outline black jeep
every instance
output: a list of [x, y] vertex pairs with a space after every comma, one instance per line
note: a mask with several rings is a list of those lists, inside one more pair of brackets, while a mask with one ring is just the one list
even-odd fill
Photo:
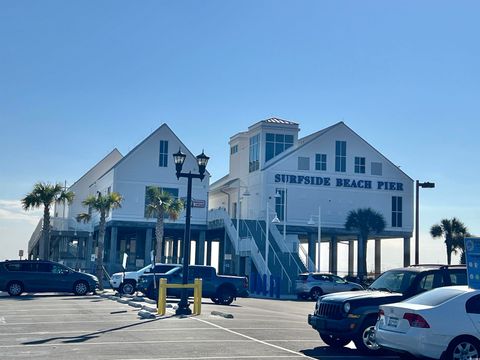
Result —
[[365, 353], [375, 353], [379, 348], [375, 341], [374, 327], [378, 316], [379, 305], [387, 304], [402, 301], [419, 293], [439, 287], [454, 285], [467, 285], [466, 267], [462, 265], [449, 266], [445, 265], [415, 265], [402, 268], [389, 270], [382, 274], [364, 291], [337, 293], [320, 297], [316, 302], [314, 314], [308, 314], [308, 323], [319, 332], [321, 339], [328, 345], [334, 347], [343, 347], [353, 340], [357, 349]]

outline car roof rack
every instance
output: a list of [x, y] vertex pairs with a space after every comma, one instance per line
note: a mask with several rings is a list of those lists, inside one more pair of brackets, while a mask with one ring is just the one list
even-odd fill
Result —
[[448, 268], [454, 268], [456, 267], [459, 268], [467, 266], [464, 264], [450, 264], [452, 265], [444, 264], [432, 264], [426, 263], [428, 264], [412, 264], [407, 267], [429, 267]]

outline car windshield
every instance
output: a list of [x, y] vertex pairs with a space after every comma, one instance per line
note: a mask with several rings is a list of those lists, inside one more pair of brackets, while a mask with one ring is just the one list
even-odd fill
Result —
[[446, 287], [438, 288], [425, 292], [415, 296], [403, 302], [408, 303], [421, 305], [432, 306], [437, 306], [455, 297], [465, 293], [465, 290]]
[[146, 266], [140, 270], [139, 269], [139, 273], [141, 270], [141, 272], [145, 272], [152, 268], [152, 264], [150, 264]]
[[409, 288], [411, 284], [417, 273], [416, 272], [401, 270], [391, 270], [384, 273], [371, 284], [368, 288], [370, 290], [379, 290], [392, 292], [403, 293]]
[[177, 272], [178, 271], [182, 271], [178, 269], [181, 269], [181, 267], [176, 267], [166, 272], [165, 274], [169, 275]]

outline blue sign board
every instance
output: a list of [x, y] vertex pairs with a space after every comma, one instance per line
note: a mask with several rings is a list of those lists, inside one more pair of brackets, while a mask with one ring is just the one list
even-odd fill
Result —
[[468, 287], [475, 289], [480, 289], [480, 238], [465, 238], [465, 245], [466, 259], [468, 282]]

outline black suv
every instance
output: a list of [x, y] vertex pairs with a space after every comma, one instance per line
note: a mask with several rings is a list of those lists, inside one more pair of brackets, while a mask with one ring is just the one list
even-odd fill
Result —
[[18, 296], [23, 292], [71, 292], [77, 295], [84, 295], [90, 292], [94, 292], [98, 285], [98, 281], [97, 277], [86, 273], [80, 273], [59, 263], [49, 261], [37, 260], [18, 260], [0, 262], [0, 291], [7, 291], [12, 296]]
[[467, 285], [467, 279], [466, 267], [462, 265], [449, 266], [445, 265], [415, 265], [408, 267], [390, 270], [383, 273], [364, 291], [338, 293], [320, 297], [316, 303], [314, 314], [308, 314], [308, 323], [319, 332], [321, 339], [328, 345], [334, 347], [343, 347], [353, 340], [358, 350], [367, 353], [375, 353], [379, 348], [375, 341], [374, 327], [376, 322], [380, 305], [393, 303], [402, 301], [419, 293], [439, 287], [454, 285]]

